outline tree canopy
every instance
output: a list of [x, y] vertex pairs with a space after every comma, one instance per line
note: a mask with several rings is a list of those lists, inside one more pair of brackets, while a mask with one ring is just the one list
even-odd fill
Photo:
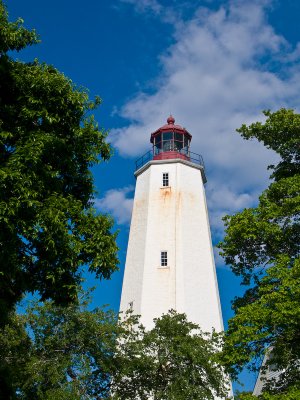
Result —
[[108, 216], [98, 215], [93, 208], [94, 187], [90, 167], [102, 160], [108, 160], [111, 153], [110, 145], [106, 142], [107, 133], [99, 128], [91, 112], [100, 102], [100, 98], [90, 101], [87, 91], [74, 85], [69, 79], [52, 66], [36, 61], [26, 63], [14, 60], [13, 53], [38, 42], [37, 34], [24, 28], [21, 20], [9, 22], [5, 7], [1, 0], [0, 8], [0, 218], [0, 325], [6, 323], [9, 313], [25, 292], [39, 293], [42, 300], [52, 299], [58, 304], [66, 304], [76, 300], [78, 286], [81, 281], [82, 269], [86, 268], [100, 278], [108, 278], [117, 268], [117, 247], [115, 241], [116, 235], [111, 233], [113, 222]]
[[[12, 323], [4, 327], [0, 336], [0, 346], [4, 362], [10, 380], [9, 395], [5, 398], [28, 400], [34, 399], [39, 400], [76, 400], [108, 398], [110, 389], [110, 378], [113, 366], [112, 359], [116, 346], [116, 337], [121, 334], [122, 326], [118, 324], [118, 319], [116, 314], [110, 311], [97, 308], [92, 311], [88, 309], [89, 301], [86, 296], [77, 304], [71, 304], [67, 306], [57, 306], [51, 301], [46, 301], [42, 303], [33, 302], [27, 307], [25, 315], [15, 315]], [[29, 331], [29, 336], [25, 333]]]
[[242, 283], [249, 287], [242, 298], [235, 298], [233, 305], [235, 315], [229, 322], [229, 327], [225, 337], [224, 361], [229, 371], [235, 376], [246, 366], [256, 371], [260, 366], [266, 352], [271, 350], [272, 355], [266, 363], [266, 369], [272, 364], [281, 372], [280, 379], [266, 382], [264, 399], [271, 399], [273, 395], [289, 396], [289, 390], [295, 391], [295, 385], [299, 385], [300, 379], [299, 363], [300, 355], [300, 290], [300, 262], [299, 258], [300, 242], [300, 115], [291, 110], [281, 109], [276, 112], [265, 111], [266, 121], [252, 124], [248, 127], [244, 125], [238, 130], [245, 139], [255, 138], [263, 142], [265, 146], [276, 151], [281, 157], [279, 164], [268, 167], [273, 170], [270, 186], [260, 195], [258, 207], [246, 209], [232, 216], [225, 216], [226, 236], [219, 246], [227, 264], [231, 266], [234, 273], [242, 277]]
[[215, 360], [220, 350], [220, 335], [202, 333], [197, 325], [187, 321], [186, 316], [172, 311], [156, 320], [153, 329], [147, 332], [139, 322], [139, 318], [130, 314], [120, 320], [113, 312], [101, 309], [88, 310], [89, 301], [85, 298], [78, 304], [71, 304], [65, 307], [57, 306], [51, 301], [40, 303], [35, 302], [28, 307], [26, 314], [19, 316], [15, 315], [13, 322], [2, 329], [0, 336], [0, 351], [10, 378], [12, 391], [6, 399], [39, 400], [94, 400], [98, 399], [117, 400], [139, 400], [152, 398], [156, 400], [203, 400], [214, 399], [216, 394], [223, 399], [227, 398], [229, 388], [222, 369]]
[[217, 355], [220, 350], [221, 336], [216, 333], [203, 333], [198, 325], [188, 321], [185, 314], [180, 314], [172, 310], [167, 314], [154, 320], [154, 327], [147, 332], [142, 325], [132, 330], [122, 337], [115, 358], [116, 371], [113, 376], [113, 400], [139, 399], [144, 400], [151, 398], [155, 400], [181, 400], [192, 399], [207, 400], [217, 397], [224, 399], [229, 397], [230, 388], [224, 373], [217, 361]]

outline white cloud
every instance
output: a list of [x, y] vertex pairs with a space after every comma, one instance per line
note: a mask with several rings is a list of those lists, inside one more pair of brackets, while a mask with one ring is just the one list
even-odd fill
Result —
[[100, 211], [106, 213], [106, 212], [112, 215], [118, 224], [128, 224], [130, 221], [132, 209], [133, 201], [132, 193], [134, 188], [131, 186], [127, 186], [127, 187], [115, 189], [112, 189], [106, 192], [103, 198], [95, 199], [95, 207]]
[[250, 193], [245, 192], [241, 193], [236, 192], [236, 189], [232, 188], [225, 183], [222, 185], [215, 187], [213, 181], [212, 184], [207, 187], [206, 192], [209, 201], [210, 221], [213, 231], [214, 235], [218, 240], [222, 238], [224, 228], [223, 224], [222, 217], [235, 211], [254, 206], [257, 200], [258, 193], [255, 190]]
[[[160, 56], [163, 67], [162, 75], [157, 77], [157, 88], [153, 94], [139, 93], [119, 110], [119, 114], [128, 121], [127, 126], [111, 131], [113, 143], [123, 156], [136, 157], [150, 148], [149, 138], [151, 133], [164, 123], [170, 112], [175, 116], [176, 122], [185, 126], [193, 134], [192, 151], [202, 154], [206, 163], [208, 180], [207, 188], [208, 202], [213, 228], [217, 233], [222, 231], [221, 215], [234, 212], [244, 207], [254, 205], [258, 195], [266, 185], [269, 173], [265, 166], [274, 162], [276, 156], [255, 141], [244, 141], [234, 130], [242, 124], [264, 119], [261, 113], [263, 109], [275, 110], [281, 107], [297, 107], [300, 87], [299, 46], [295, 49], [268, 24], [266, 16], [266, 6], [271, 2], [267, 1], [254, 2], [232, 1], [215, 12], [201, 6], [195, 13], [192, 19], [176, 25], [174, 36], [175, 43]], [[273, 67], [276, 60], [276, 71]]]

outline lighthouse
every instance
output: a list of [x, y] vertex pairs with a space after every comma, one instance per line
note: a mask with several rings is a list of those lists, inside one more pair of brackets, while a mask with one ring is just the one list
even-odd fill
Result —
[[153, 148], [137, 161], [135, 170], [136, 184], [121, 299], [120, 311], [131, 309], [133, 313], [141, 315], [141, 321], [147, 330], [153, 327], [153, 320], [172, 309], [187, 315], [188, 320], [198, 324], [203, 331], [223, 331], [223, 325], [207, 208], [204, 186], [206, 179], [204, 164], [201, 156], [192, 152], [190, 148], [192, 136], [186, 129], [177, 124], [171, 115], [164, 125], [151, 134], [150, 141]]

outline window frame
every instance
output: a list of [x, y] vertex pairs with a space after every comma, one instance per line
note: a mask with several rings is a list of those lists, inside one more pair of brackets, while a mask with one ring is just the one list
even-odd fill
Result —
[[168, 267], [168, 252], [166, 250], [162, 250], [164, 251], [161, 251], [160, 260], [160, 267], [164, 267], [162, 268]]
[[168, 187], [170, 186], [169, 181], [169, 172], [163, 172], [162, 175], [162, 186], [164, 187]]

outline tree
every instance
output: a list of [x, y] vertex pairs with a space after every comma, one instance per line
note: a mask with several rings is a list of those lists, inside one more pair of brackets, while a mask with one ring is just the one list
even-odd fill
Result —
[[0, 210], [0, 326], [4, 326], [16, 304], [26, 292], [38, 292], [42, 300], [52, 299], [58, 304], [67, 304], [76, 300], [78, 286], [81, 282], [82, 271], [85, 267], [99, 278], [108, 278], [117, 268], [117, 247], [115, 241], [116, 235], [111, 233], [113, 222], [108, 216], [98, 215], [93, 208], [94, 187], [90, 167], [95, 164], [110, 157], [111, 149], [106, 140], [107, 133], [100, 129], [90, 113], [100, 102], [100, 98], [90, 102], [86, 91], [77, 87], [66, 77], [52, 66], [36, 61], [25, 63], [15, 60], [8, 54], [38, 42], [37, 34], [22, 27], [22, 20], [13, 23], [9, 22], [5, 7], [0, 0]]
[[264, 369], [275, 365], [280, 372], [280, 379], [266, 381], [264, 399], [288, 398], [290, 390], [294, 391], [300, 380], [299, 362], [300, 356], [300, 264], [299, 256], [300, 244], [300, 225], [299, 221], [300, 203], [300, 115], [291, 110], [281, 109], [275, 113], [265, 112], [266, 119], [265, 123], [258, 122], [248, 126], [243, 125], [238, 131], [246, 139], [255, 138], [263, 142], [265, 146], [277, 152], [281, 158], [279, 164], [270, 166], [273, 171], [270, 186], [260, 195], [258, 207], [246, 209], [232, 216], [225, 216], [226, 235], [223, 242], [219, 245], [226, 262], [232, 269], [235, 274], [242, 277], [242, 284], [248, 286], [244, 296], [233, 301], [234, 316], [229, 322], [229, 327], [225, 337], [223, 360], [229, 371], [235, 376], [246, 366], [253, 370], [258, 370], [267, 351], [270, 355]]
[[[122, 329], [122, 324], [118, 325], [118, 316], [113, 312], [97, 308], [92, 311], [88, 310], [89, 298], [85, 295], [78, 304], [71, 304], [67, 306], [56, 306], [53, 301], [47, 301], [43, 303], [34, 302], [30, 304], [25, 315], [14, 315], [14, 324], [6, 325], [2, 330], [0, 337], [0, 349], [10, 381], [10, 388], [9, 397], [6, 393], [5, 399], [67, 400], [102, 399], [109, 397], [113, 355], [117, 344], [116, 340]], [[30, 333], [28, 337], [26, 332]]]
[[298, 400], [299, 398], [300, 392], [299, 387], [295, 386], [296, 387], [290, 387], [287, 393], [271, 394], [267, 392], [265, 392], [259, 396], [255, 396], [248, 392], [248, 393], [245, 392], [235, 395], [235, 400]]
[[19, 316], [12, 314], [10, 317], [10, 323], [5, 325], [4, 327], [0, 327], [0, 400], [11, 400], [15, 399], [14, 392], [14, 382], [18, 380], [23, 375], [24, 367], [29, 356], [31, 347], [31, 343], [22, 320]]
[[138, 399], [143, 400], [150, 399], [159, 400], [214, 399], [216, 395], [220, 398], [227, 398], [229, 391], [228, 383], [221, 367], [216, 361], [216, 356], [220, 349], [220, 335], [215, 333], [210, 334], [201, 332], [198, 325], [189, 322], [184, 314], [178, 314], [173, 310], [159, 318], [154, 320], [155, 324], [152, 330], [147, 331], [141, 325], [129, 330], [122, 335], [114, 359], [115, 370], [112, 381], [112, 400]]
[[[224, 399], [228, 391], [224, 374], [216, 359], [220, 346], [220, 336], [216, 334], [203, 334], [198, 326], [187, 321], [186, 316], [172, 311], [156, 320], [153, 330], [147, 331], [139, 323], [139, 318], [130, 314], [120, 320], [114, 312], [101, 309], [88, 310], [89, 300], [85, 295], [80, 303], [61, 307], [48, 300], [43, 303], [33, 302], [27, 309], [26, 314], [14, 316], [14, 322], [3, 328], [0, 337], [0, 352], [11, 382], [11, 392], [5, 395], [4, 399], [41, 400], [91, 400], [104, 399], [111, 400], [160, 399], [177, 400], [196, 399], [214, 399], [214, 393]], [[28, 337], [26, 331], [31, 333]]]

